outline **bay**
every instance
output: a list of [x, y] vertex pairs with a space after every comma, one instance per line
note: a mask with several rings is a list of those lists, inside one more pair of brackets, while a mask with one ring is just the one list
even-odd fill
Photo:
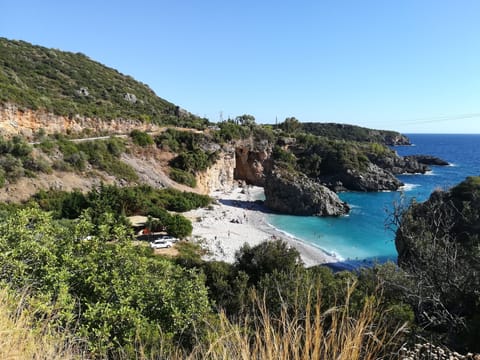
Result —
[[436, 188], [447, 189], [462, 181], [468, 176], [480, 176], [480, 135], [442, 134], [407, 134], [414, 145], [393, 148], [401, 155], [426, 154], [440, 157], [449, 162], [451, 166], [432, 166], [432, 171], [424, 175], [402, 175], [398, 178], [406, 184], [400, 191], [373, 193], [349, 192], [339, 193], [340, 198], [350, 204], [352, 209], [349, 215], [336, 218], [325, 218], [294, 216], [274, 214], [268, 215], [267, 220], [272, 226], [294, 237], [320, 248], [329, 253], [334, 254], [342, 261], [353, 266], [367, 262], [383, 262], [387, 260], [396, 260], [397, 255], [394, 243], [394, 230], [390, 225], [390, 217], [395, 203], [404, 202], [408, 203], [413, 197], [418, 201], [425, 201]]

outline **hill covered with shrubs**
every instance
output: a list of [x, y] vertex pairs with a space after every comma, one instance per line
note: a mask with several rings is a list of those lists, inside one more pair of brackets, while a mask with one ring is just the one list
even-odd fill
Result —
[[0, 103], [11, 103], [32, 110], [44, 110], [51, 113], [72, 117], [76, 116], [105, 119], [133, 119], [162, 124], [194, 123], [203, 124], [201, 120], [187, 113], [174, 104], [156, 95], [147, 85], [89, 58], [85, 55], [37, 46], [24, 41], [15, 41], [0, 37]]

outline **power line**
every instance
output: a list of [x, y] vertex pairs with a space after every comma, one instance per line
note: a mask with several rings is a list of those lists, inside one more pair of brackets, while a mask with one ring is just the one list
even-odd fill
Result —
[[469, 114], [462, 114], [456, 115], [440, 116], [414, 119], [405, 121], [401, 120], [398, 121], [404, 125], [411, 125], [418, 124], [435, 123], [453, 121], [460, 120], [476, 118], [480, 118], [480, 113], [471, 113]]

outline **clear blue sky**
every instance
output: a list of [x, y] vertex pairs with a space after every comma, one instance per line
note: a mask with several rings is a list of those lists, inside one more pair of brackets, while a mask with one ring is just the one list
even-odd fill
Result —
[[311, 0], [283, 1], [258, 0], [218, 1], [202, 0], [61, 1], [45, 0], [39, 1], [0, 1], [0, 36], [85, 54], [92, 58], [146, 83], [159, 95], [200, 116], [205, 116], [214, 121], [247, 113], [255, 116], [258, 122], [272, 123], [292, 115], [303, 121], [340, 122], [410, 132], [480, 133], [480, 1], [476, 0]]

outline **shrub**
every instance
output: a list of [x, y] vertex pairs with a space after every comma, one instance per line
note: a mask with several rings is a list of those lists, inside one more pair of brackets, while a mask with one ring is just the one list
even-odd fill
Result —
[[167, 221], [166, 227], [169, 234], [173, 236], [181, 239], [191, 235], [193, 228], [190, 220], [179, 214], [173, 214]]
[[184, 184], [193, 188], [196, 186], [196, 180], [195, 176], [185, 171], [179, 169], [173, 168], [171, 168], [169, 176], [171, 179], [179, 183]]
[[87, 155], [81, 151], [78, 151], [66, 156], [64, 154], [64, 161], [70, 164], [75, 169], [81, 171], [85, 170], [86, 165]]
[[148, 133], [140, 131], [135, 129], [131, 131], [130, 136], [131, 137], [133, 142], [137, 145], [144, 147], [154, 144], [154, 140], [153, 139]]
[[25, 174], [25, 170], [21, 160], [15, 157], [10, 154], [0, 157], [0, 167], [4, 169], [5, 175], [10, 181], [14, 181], [24, 176]]
[[32, 171], [37, 172], [50, 173], [52, 169], [50, 165], [45, 158], [41, 157], [34, 158], [30, 156], [23, 161], [23, 164], [24, 168]]
[[480, 345], [477, 340], [480, 327], [478, 316], [480, 309], [479, 295], [476, 289], [480, 288], [480, 253], [479, 248], [480, 198], [480, 177], [470, 177], [448, 191], [434, 191], [425, 203], [413, 203], [406, 209], [397, 209], [396, 220], [398, 225], [395, 242], [398, 253], [398, 264], [412, 277], [413, 283], [406, 291], [415, 309], [418, 324], [447, 341], [449, 346], [462, 351], [480, 351]]
[[59, 171], [71, 171], [73, 170], [72, 166], [65, 161], [63, 160], [54, 160], [53, 165], [52, 163], [52, 168]]
[[[138, 176], [134, 169], [129, 165], [123, 162], [119, 159], [120, 155], [126, 150], [125, 145], [122, 139], [113, 137], [107, 140], [103, 140], [89, 141], [77, 143], [72, 142], [60, 137], [57, 143], [60, 151], [63, 153], [64, 161], [71, 165], [77, 170], [81, 171], [85, 170], [87, 162], [99, 169], [119, 178], [132, 182], [138, 180]], [[62, 168], [62, 164], [56, 164], [55, 168]]]
[[216, 160], [218, 154], [214, 153], [209, 154], [204, 151], [200, 149], [195, 150], [181, 153], [176, 157], [170, 161], [170, 165], [175, 168], [177, 168], [187, 172], [194, 173], [199, 171], [203, 171], [209, 168]]
[[274, 160], [285, 164], [290, 168], [294, 168], [297, 160], [294, 154], [289, 151], [283, 149], [279, 146], [275, 146], [273, 150], [272, 157]]
[[249, 277], [249, 284], [257, 284], [262, 277], [275, 271], [280, 272], [290, 272], [302, 264], [298, 250], [290, 246], [285, 242], [281, 240], [274, 240], [270, 241], [266, 241], [256, 246], [252, 247], [245, 243], [240, 250], [235, 255], [235, 266], [238, 270], [246, 273]]
[[237, 139], [246, 138], [250, 133], [250, 128], [238, 125], [232, 120], [228, 120], [218, 124], [220, 130], [215, 133], [215, 137], [218, 142], [222, 142], [229, 141]]

